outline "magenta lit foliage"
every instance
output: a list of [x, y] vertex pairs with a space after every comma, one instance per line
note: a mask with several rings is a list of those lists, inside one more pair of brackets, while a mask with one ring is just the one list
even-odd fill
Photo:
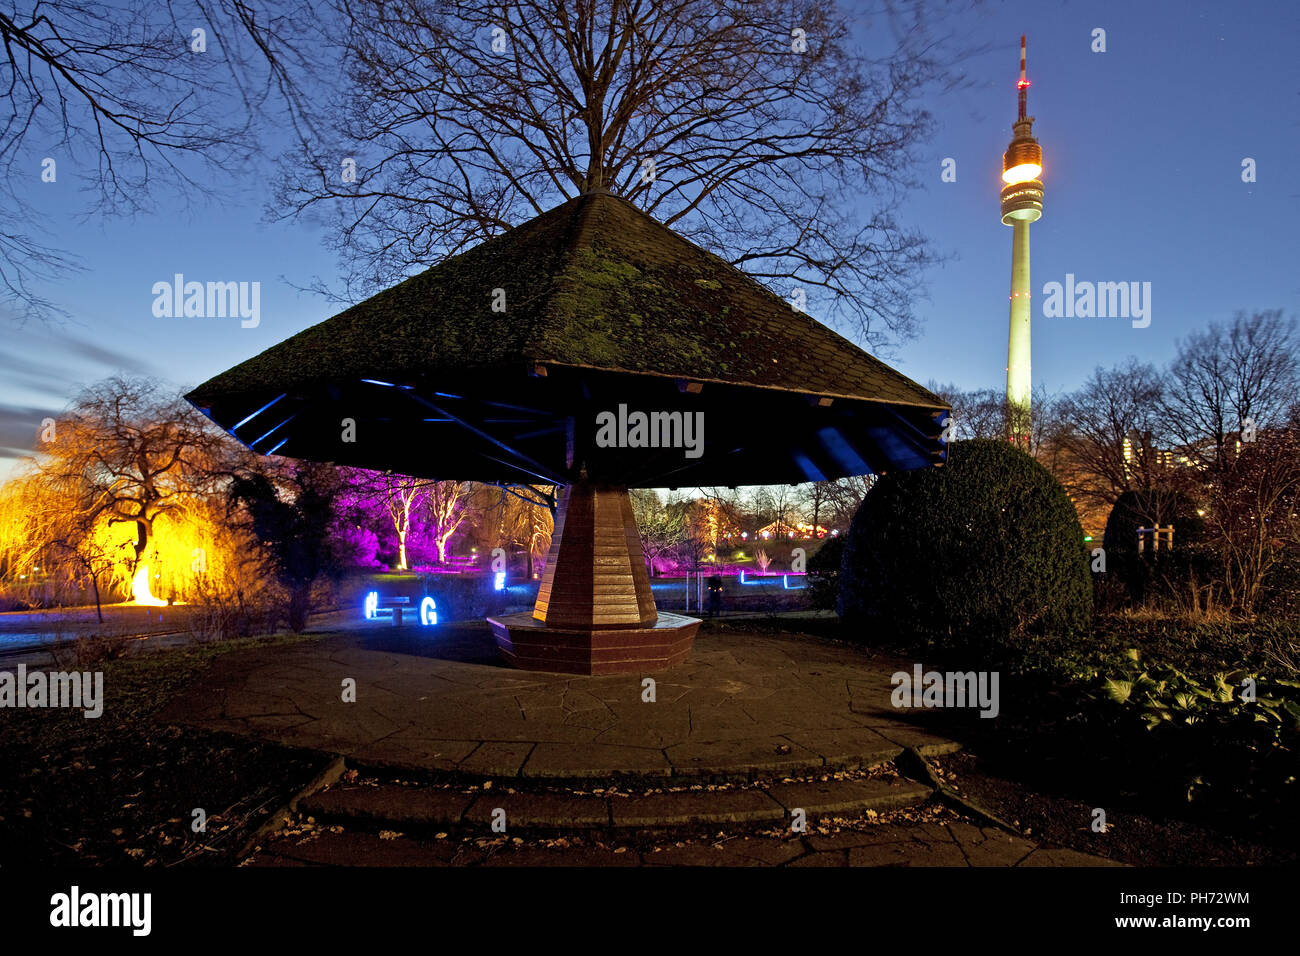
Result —
[[[341, 468], [341, 474], [347, 487], [337, 500], [338, 517], [336, 535], [355, 557], [355, 565], [363, 567], [394, 567], [399, 561], [399, 542], [397, 533], [385, 502], [385, 482], [381, 473], [358, 468]], [[439, 565], [434, 530], [425, 520], [417, 503], [413, 508], [406, 538], [407, 563], [410, 569], [443, 572], [456, 569]]]
[[355, 567], [377, 568], [385, 566], [377, 557], [379, 542], [377, 535], [369, 527], [341, 524], [334, 527], [333, 536], [341, 554], [345, 555], [345, 561]]

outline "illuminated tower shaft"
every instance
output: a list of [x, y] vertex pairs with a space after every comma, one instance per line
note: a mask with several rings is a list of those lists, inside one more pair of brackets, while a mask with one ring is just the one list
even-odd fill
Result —
[[1017, 219], [1009, 223], [1013, 228], [1013, 247], [1010, 295], [1009, 330], [1007, 376], [1007, 400], [1016, 420], [1029, 414], [1031, 403], [1031, 316], [1032, 296], [1030, 272], [1030, 226], [1028, 221]]
[[1030, 269], [1030, 224], [1040, 218], [1042, 213], [1043, 185], [1039, 178], [1042, 170], [1041, 148], [1032, 134], [1033, 117], [1027, 117], [1026, 38], [1022, 35], [1021, 46], [1020, 75], [1018, 83], [1018, 118], [1013, 126], [1014, 134], [1003, 159], [1005, 185], [1001, 192], [1002, 223], [1013, 226], [1013, 249], [1010, 297], [1007, 378], [1008, 428], [1010, 440], [1027, 443], [1029, 436], [1031, 401], [1031, 352], [1030, 345], [1032, 297]]

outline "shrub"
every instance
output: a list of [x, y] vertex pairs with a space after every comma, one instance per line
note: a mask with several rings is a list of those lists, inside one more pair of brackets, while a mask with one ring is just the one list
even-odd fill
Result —
[[1092, 609], [1092, 586], [1082, 530], [1074, 508], [1059, 482], [1029, 455], [1000, 440], [980, 439], [954, 443], [943, 467], [883, 475], [866, 496], [847, 535], [841, 571], [839, 611], [847, 624], [915, 644], [979, 653], [1022, 650], [1037, 634], [1074, 635], [1089, 626]]
[[835, 536], [825, 540], [821, 547], [807, 560], [807, 599], [810, 606], [815, 609], [832, 610], [836, 608], [839, 585], [839, 573], [844, 549], [845, 537]]
[[1095, 705], [1110, 702], [1118, 706], [1130, 727], [1139, 721], [1155, 737], [1152, 757], [1170, 768], [1186, 799], [1238, 812], [1283, 805], [1293, 800], [1297, 749], [1300, 744], [1300, 682], [1263, 677], [1243, 670], [1214, 674], [1202, 681], [1170, 665], [1147, 665], [1138, 650], [1130, 650], [1128, 666], [1094, 681], [1090, 694]]
[[1262, 613], [1293, 619], [1300, 618], [1300, 551], [1292, 549], [1282, 552], [1277, 561], [1265, 576], [1257, 609]]
[[[1110, 593], [1118, 592], [1120, 605], [1134, 606], [1149, 602], [1170, 604], [1192, 610], [1207, 610], [1214, 602], [1215, 582], [1222, 580], [1222, 559], [1206, 541], [1205, 520], [1197, 512], [1196, 501], [1181, 492], [1155, 490], [1126, 492], [1117, 499], [1108, 518], [1103, 540], [1107, 558], [1107, 573], [1110, 577]], [[1158, 551], [1153, 540], [1148, 536], [1146, 550], [1139, 552], [1137, 529], [1155, 526], [1174, 526], [1173, 548], [1167, 547], [1167, 539], [1162, 539]]]

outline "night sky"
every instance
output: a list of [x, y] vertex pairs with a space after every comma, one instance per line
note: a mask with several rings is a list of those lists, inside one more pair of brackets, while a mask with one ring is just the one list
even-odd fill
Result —
[[[1034, 384], [1053, 392], [1077, 388], [1094, 368], [1135, 355], [1161, 364], [1171, 357], [1178, 338], [1241, 310], [1280, 309], [1300, 315], [1300, 5], [1290, 0], [1053, 3], [994, 1], [948, 25], [991, 50], [966, 63], [969, 87], [927, 101], [938, 129], [919, 152], [922, 189], [907, 197], [901, 214], [933, 240], [936, 252], [953, 258], [925, 275], [929, 297], [917, 303], [921, 337], [881, 353], [911, 378], [976, 388], [1004, 386], [1011, 231], [998, 220], [1001, 156], [1011, 135], [1020, 33], [1029, 36], [1029, 107], [1044, 154], [1045, 214], [1032, 228]], [[40, 417], [58, 413], [83, 385], [114, 373], [155, 374], [180, 386], [191, 386], [340, 311], [338, 306], [293, 288], [337, 275], [336, 259], [306, 223], [266, 223], [263, 212], [273, 186], [264, 170], [250, 171], [225, 202], [210, 204], [160, 192], [155, 211], [132, 220], [84, 221], [76, 160], [60, 158], [58, 184], [39, 182], [41, 149], [33, 149], [30, 201], [43, 217], [43, 241], [79, 257], [87, 271], [38, 289], [73, 316], [53, 326], [30, 322], [20, 329], [7, 314], [0, 373], [0, 478], [9, 470], [13, 455], [33, 448]], [[190, 280], [261, 281], [261, 323], [241, 329], [239, 319], [154, 318], [152, 285], [180, 271]], [[1081, 281], [1151, 282], [1152, 322], [1138, 330], [1126, 319], [1041, 317], [1042, 288], [1071, 274]], [[941, 162], [956, 159], [957, 182], [940, 182]], [[1256, 160], [1257, 183], [1242, 182], [1242, 159]], [[1091, 52], [1094, 28], [1106, 30], [1106, 53]]]

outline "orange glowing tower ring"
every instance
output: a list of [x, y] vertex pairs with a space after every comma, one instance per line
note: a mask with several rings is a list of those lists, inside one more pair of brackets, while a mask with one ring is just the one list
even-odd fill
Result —
[[1026, 77], [1026, 37], [1022, 36], [1020, 78], [1018, 82], [1018, 119], [1013, 125], [1013, 137], [1003, 157], [1002, 181], [1006, 184], [1001, 191], [1002, 222], [1009, 226], [1015, 221], [1034, 222], [1042, 216], [1043, 185], [1040, 178], [1042, 171], [1042, 149], [1032, 132], [1033, 117], [1027, 116], [1027, 90], [1030, 84]]

